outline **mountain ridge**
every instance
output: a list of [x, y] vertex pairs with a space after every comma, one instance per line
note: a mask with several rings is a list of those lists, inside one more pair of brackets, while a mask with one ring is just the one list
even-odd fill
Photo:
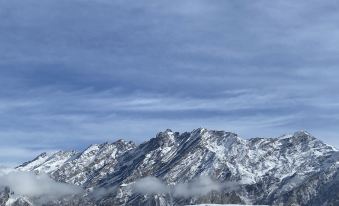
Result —
[[[75, 185], [84, 188], [88, 204], [97, 205], [176, 205], [207, 203], [270, 204], [329, 205], [338, 203], [339, 198], [325, 190], [331, 189], [337, 191], [338, 174], [339, 156], [337, 150], [317, 139], [305, 131], [299, 131], [292, 134], [277, 138], [260, 138], [242, 139], [235, 133], [199, 128], [190, 132], [178, 133], [168, 129], [159, 133], [153, 138], [139, 145], [129, 141], [119, 140], [112, 143], [94, 144], [80, 152], [72, 151], [60, 151], [50, 155], [43, 153], [36, 158], [17, 167], [17, 171], [32, 171], [37, 174], [46, 173], [55, 181]], [[133, 191], [133, 185], [139, 180], [149, 176], [155, 177], [168, 185], [178, 185], [193, 182], [201, 176], [208, 176], [224, 185], [230, 184], [237, 188], [232, 190], [223, 188], [219, 191], [210, 191], [204, 195], [188, 197], [173, 197], [169, 194], [138, 194]], [[92, 191], [105, 191], [99, 198], [91, 198]], [[331, 196], [325, 199], [321, 195], [331, 194]], [[54, 204], [61, 204], [59, 200]]]

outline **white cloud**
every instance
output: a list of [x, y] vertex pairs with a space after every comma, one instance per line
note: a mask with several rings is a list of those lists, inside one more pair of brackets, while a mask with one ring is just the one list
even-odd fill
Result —
[[158, 179], [154, 177], [146, 177], [142, 179], [141, 179], [135, 183], [134, 188], [136, 192], [146, 194], [153, 194], [168, 193], [169, 191], [169, 190], [168, 186]]
[[185, 197], [198, 196], [205, 195], [213, 191], [219, 191], [223, 190], [232, 191], [236, 190], [239, 186], [239, 184], [234, 182], [225, 182], [221, 183], [213, 180], [207, 176], [202, 176], [189, 182], [185, 183], [179, 183], [175, 185], [168, 185], [163, 182], [157, 178], [153, 177], [146, 177], [139, 180], [134, 184], [134, 190], [136, 193], [147, 194], [170, 194], [177, 197]]
[[219, 191], [224, 187], [219, 183], [206, 176], [202, 176], [190, 183], [180, 183], [174, 187], [174, 196], [182, 196], [186, 197], [195, 196], [205, 195], [212, 191]]
[[[0, 1], [0, 9], [5, 15], [1, 23], [0, 54], [4, 57], [1, 62], [0, 135], [3, 145], [46, 147], [42, 144], [65, 148], [87, 144], [87, 140], [93, 142], [107, 141], [106, 137], [115, 136], [134, 137], [141, 142], [163, 128], [172, 128], [186, 131], [198, 127], [206, 127], [231, 130], [249, 136], [274, 135], [301, 129], [314, 130], [320, 136], [332, 135], [323, 140], [338, 147], [337, 129], [338, 118], [319, 118], [324, 115], [338, 116], [338, 96], [335, 91], [338, 86], [337, 55], [339, 38], [337, 24], [339, 16], [334, 1], [300, 1], [282, 0], [269, 2], [260, 0], [249, 3], [242, 1], [224, 1], [184, 0], [135, 2], [130, 0], [106, 0], [61, 2], [56, 0], [47, 1], [35, 7], [32, 0], [24, 1]], [[219, 94], [225, 90], [243, 90], [250, 91], [239, 95]], [[12, 157], [2, 152], [5, 157], [0, 162], [21, 161], [22, 157]], [[21, 156], [23, 152], [12, 152]]]
[[117, 189], [114, 187], [112, 188], [95, 188], [89, 195], [96, 200], [100, 200], [111, 193], [115, 193], [113, 192]]
[[46, 174], [41, 174], [37, 175], [33, 173], [29, 172], [21, 172], [4, 168], [0, 168], [0, 187], [4, 187], [8, 186], [15, 195], [20, 196], [25, 196], [37, 198], [39, 202], [57, 199], [61, 197], [78, 194], [82, 192], [82, 189], [76, 186], [64, 183], [60, 183], [53, 180]]

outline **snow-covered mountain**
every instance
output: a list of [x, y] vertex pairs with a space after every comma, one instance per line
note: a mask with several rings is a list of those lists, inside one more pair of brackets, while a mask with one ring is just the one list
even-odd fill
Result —
[[[47, 173], [51, 178], [58, 182], [76, 185], [84, 189], [82, 193], [74, 195], [70, 198], [62, 198], [50, 200], [46, 205], [184, 205], [208, 203], [223, 204], [301, 205], [339, 205], [339, 152], [334, 148], [322, 142], [306, 132], [302, 131], [276, 138], [263, 138], [243, 139], [234, 133], [210, 130], [200, 128], [190, 132], [180, 133], [169, 130], [158, 133], [155, 138], [139, 145], [121, 140], [111, 143], [92, 145], [82, 152], [70, 151], [60, 151], [53, 154], [43, 153], [36, 158], [17, 167], [17, 171], [31, 171], [37, 174]], [[0, 205], [9, 200], [15, 192], [6, 187], [0, 194]], [[35, 197], [24, 197], [29, 200], [19, 204], [31, 204]], [[138, 184], [144, 177], [153, 177], [142, 183]], [[136, 189], [136, 183], [141, 187], [141, 191]]]

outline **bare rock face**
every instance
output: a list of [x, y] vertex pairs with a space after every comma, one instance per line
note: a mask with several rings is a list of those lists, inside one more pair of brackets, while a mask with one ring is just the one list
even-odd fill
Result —
[[[183, 205], [204, 203], [229, 204], [308, 205], [339, 205], [339, 177], [338, 173], [339, 161], [339, 152], [334, 148], [322, 142], [306, 132], [302, 131], [276, 138], [263, 138], [243, 139], [234, 133], [210, 130], [200, 128], [183, 134], [169, 130], [158, 133], [155, 138], [139, 145], [121, 140], [111, 143], [92, 145], [82, 152], [68, 151], [61, 151], [54, 154], [43, 153], [33, 160], [25, 163], [15, 169], [22, 171], [32, 171], [36, 173], [46, 173], [56, 181], [76, 185], [84, 189], [84, 194], [74, 196], [71, 200], [67, 199], [50, 202], [44, 205], [157, 205], [161, 206], [174, 205]], [[151, 176], [158, 179], [168, 189], [148, 194], [134, 190], [134, 183], [142, 178]], [[213, 188], [205, 193], [193, 193], [206, 185], [194, 184], [199, 177], [208, 177], [218, 184], [218, 189]], [[188, 184], [190, 192], [176, 192], [181, 184]], [[8, 200], [10, 194], [3, 191], [0, 195], [0, 203]]]

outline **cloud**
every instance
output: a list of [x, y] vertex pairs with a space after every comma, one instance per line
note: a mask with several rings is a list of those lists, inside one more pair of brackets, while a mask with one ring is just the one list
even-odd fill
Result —
[[190, 183], [180, 183], [174, 187], [174, 196], [182, 196], [186, 197], [195, 196], [205, 195], [212, 191], [219, 191], [224, 187], [219, 183], [214, 181], [210, 178], [205, 176], [202, 176]]
[[101, 188], [96, 188], [92, 190], [89, 194], [90, 197], [96, 200], [100, 200], [107, 195], [111, 195], [110, 194], [115, 192], [116, 190], [116, 188], [114, 187], [107, 188], [99, 187]]
[[167, 185], [166, 185], [160, 180], [154, 177], [146, 177], [137, 181], [134, 185], [134, 190], [139, 193], [148, 194], [155, 194], [168, 193], [169, 191], [169, 189]]
[[[305, 129], [322, 138], [325, 142], [339, 146], [337, 135], [339, 120], [338, 93], [338, 54], [339, 30], [337, 26], [339, 19], [335, 1], [278, 0], [269, 2], [261, 0], [249, 2], [243, 1], [167, 0], [163, 1], [97, 0], [89, 1], [67, 0], [51, 0], [37, 3], [33, 0], [22, 1], [14, 0], [0, 1], [0, 46], [0, 116], [0, 137], [7, 146], [15, 145], [21, 148], [31, 146], [48, 149], [49, 145], [60, 149], [93, 143], [119, 137], [133, 138], [140, 142], [152, 136], [160, 130], [170, 127], [179, 131], [186, 131], [199, 127], [231, 130], [245, 136], [277, 136], [290, 131]], [[22, 159], [0, 160], [1, 163], [15, 161], [18, 165]]]
[[138, 193], [145, 194], [169, 194], [176, 197], [188, 197], [205, 195], [213, 191], [219, 191], [223, 190], [228, 191], [234, 191], [238, 189], [240, 183], [230, 182], [226, 182], [220, 183], [211, 179], [210, 177], [206, 176], [201, 176], [187, 183], [179, 183], [175, 185], [168, 185], [163, 182], [157, 178], [153, 177], [146, 177], [139, 180], [135, 182], [134, 187], [134, 191]]
[[82, 189], [76, 186], [63, 183], [56, 182], [49, 177], [45, 174], [41, 174], [37, 175], [33, 173], [29, 172], [22, 172], [6, 169], [1, 169], [0, 174], [0, 187], [9, 187], [12, 192], [17, 196], [27, 196], [34, 199], [38, 202], [44, 202], [52, 200], [55, 200], [59, 198], [78, 194], [82, 192]]

